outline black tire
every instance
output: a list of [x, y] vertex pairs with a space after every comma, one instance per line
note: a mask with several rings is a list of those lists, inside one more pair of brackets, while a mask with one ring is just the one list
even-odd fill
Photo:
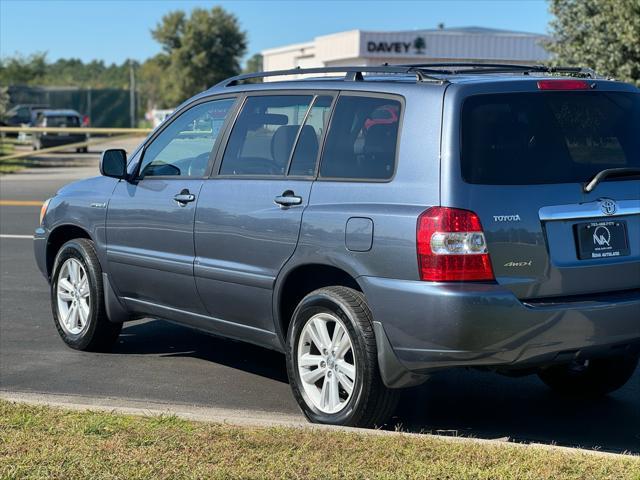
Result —
[[[51, 287], [51, 300], [54, 322], [61, 337], [68, 346], [74, 349], [86, 351], [109, 351], [116, 341], [122, 328], [122, 324], [109, 321], [105, 311], [102, 277], [102, 271], [93, 242], [87, 239], [80, 238], [69, 241], [62, 246], [58, 252], [54, 263]], [[76, 258], [87, 272], [90, 296], [90, 306], [86, 327], [76, 335], [65, 330], [61, 324], [57, 295], [60, 271], [65, 262], [71, 258]]]
[[[293, 394], [303, 413], [311, 422], [326, 424], [360, 427], [383, 426], [396, 408], [400, 391], [389, 389], [383, 384], [378, 367], [376, 342], [372, 324], [372, 316], [363, 294], [353, 289], [337, 286], [319, 289], [310, 293], [300, 302], [293, 314], [287, 337], [287, 371]], [[318, 313], [327, 313], [339, 317], [349, 334], [353, 347], [356, 372], [353, 392], [344, 407], [336, 413], [325, 413], [315, 406], [305, 391], [298, 369], [297, 349], [301, 334], [308, 320]]]
[[638, 356], [618, 356], [614, 357], [592, 359], [586, 362], [558, 365], [547, 368], [539, 372], [539, 378], [549, 387], [556, 392], [566, 396], [579, 397], [595, 397], [602, 396], [615, 391], [624, 386], [634, 374], [638, 363]]

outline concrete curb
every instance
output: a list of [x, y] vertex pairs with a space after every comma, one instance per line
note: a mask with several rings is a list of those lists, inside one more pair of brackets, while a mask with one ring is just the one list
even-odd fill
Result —
[[268, 427], [281, 426], [285, 427], [340, 431], [369, 435], [388, 435], [418, 437], [427, 437], [449, 442], [476, 444], [487, 446], [512, 446], [517, 448], [540, 449], [556, 453], [582, 454], [613, 458], [640, 458], [636, 455], [615, 453], [535, 443], [515, 443], [505, 439], [484, 439], [413, 433], [311, 424], [301, 415], [294, 415], [272, 412], [189, 405], [105, 397], [93, 397], [77, 395], [8, 391], [0, 391], [0, 399], [11, 402], [22, 403], [33, 405], [43, 405], [79, 411], [97, 411], [141, 416], [172, 415], [187, 420], [218, 423], [239, 426]]

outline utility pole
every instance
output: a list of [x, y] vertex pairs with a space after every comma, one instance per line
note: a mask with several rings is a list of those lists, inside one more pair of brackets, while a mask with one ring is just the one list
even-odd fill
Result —
[[87, 92], [87, 107], [86, 114], [89, 118], [89, 122], [91, 122], [92, 118], [92, 94], [91, 87], [88, 87]]
[[136, 110], [135, 87], [135, 76], [133, 64], [133, 60], [129, 58], [130, 76], [130, 124], [131, 128], [136, 128]]

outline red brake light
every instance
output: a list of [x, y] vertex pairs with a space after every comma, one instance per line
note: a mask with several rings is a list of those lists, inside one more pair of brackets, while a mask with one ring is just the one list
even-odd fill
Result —
[[494, 276], [480, 220], [476, 214], [470, 211], [459, 209], [443, 207], [432, 207], [422, 213], [418, 219], [417, 230], [417, 247], [419, 271], [421, 279], [427, 281], [482, 281], [493, 280]]
[[552, 80], [541, 80], [537, 82], [538, 90], [577, 90], [590, 89], [590, 84], [586, 81], [582, 80], [564, 79], [556, 79]]

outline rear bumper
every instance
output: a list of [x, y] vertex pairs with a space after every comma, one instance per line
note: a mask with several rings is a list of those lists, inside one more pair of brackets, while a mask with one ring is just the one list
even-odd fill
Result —
[[608, 296], [601, 296], [563, 303], [539, 303], [531, 306], [520, 301], [508, 290], [496, 284], [442, 284], [371, 277], [359, 277], [359, 281], [364, 291], [376, 322], [380, 324], [376, 330], [378, 344], [382, 341], [381, 327], [390, 347], [384, 355], [396, 355], [397, 366], [414, 373], [426, 373], [438, 369], [463, 366], [470, 367], [526, 368], [565, 361], [582, 356], [614, 354], [614, 350], [640, 347], [640, 290]]

